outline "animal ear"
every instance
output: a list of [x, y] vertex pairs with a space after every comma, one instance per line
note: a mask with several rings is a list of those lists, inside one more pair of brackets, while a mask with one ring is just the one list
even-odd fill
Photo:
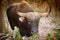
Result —
[[24, 17], [19, 17], [19, 21], [23, 22], [25, 19]]

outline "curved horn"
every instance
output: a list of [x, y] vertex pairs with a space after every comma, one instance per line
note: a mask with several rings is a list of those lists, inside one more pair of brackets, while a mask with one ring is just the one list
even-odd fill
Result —
[[17, 12], [17, 15], [24, 17], [28, 16], [27, 15], [26, 13]]

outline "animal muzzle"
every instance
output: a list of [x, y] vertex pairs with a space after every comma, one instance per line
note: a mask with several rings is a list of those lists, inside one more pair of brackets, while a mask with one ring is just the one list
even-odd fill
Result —
[[31, 29], [31, 33], [34, 34], [38, 33], [38, 27], [37, 23], [32, 23]]

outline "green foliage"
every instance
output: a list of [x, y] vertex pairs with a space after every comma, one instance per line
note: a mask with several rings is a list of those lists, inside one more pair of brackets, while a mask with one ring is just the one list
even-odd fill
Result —
[[56, 38], [58, 39], [56, 40], [60, 40], [60, 35], [57, 28], [54, 29], [54, 30]]
[[58, 32], [57, 28], [55, 28], [53, 29], [55, 33], [59, 33]]
[[37, 34], [34, 34], [28, 39], [32, 40], [36, 40], [36, 38], [39, 38]]
[[[54, 33], [54, 34], [57, 40], [60, 40], [60, 35], [57, 28], [55, 28], [53, 29]], [[51, 40], [51, 37], [52, 35], [48, 33], [47, 38], [49, 40]]]
[[4, 31], [4, 34], [10, 34], [11, 32], [11, 31], [7, 29], [7, 30]]
[[47, 37], [48, 39], [49, 40], [50, 40], [51, 36], [52, 35], [48, 33]]
[[[18, 30], [16, 30], [15, 34], [15, 38], [12, 38], [12, 40], [22, 40], [22, 39]], [[8, 28], [4, 33], [5, 34], [11, 34], [11, 32]]]
[[15, 38], [11, 39], [14, 40], [22, 40], [22, 38], [19, 32], [19, 29], [17, 29], [15, 33]]
[[58, 18], [56, 16], [53, 21], [55, 24], [58, 20]]
[[12, 39], [14, 40], [22, 40], [22, 39], [19, 32], [17, 31], [15, 34], [15, 38]]

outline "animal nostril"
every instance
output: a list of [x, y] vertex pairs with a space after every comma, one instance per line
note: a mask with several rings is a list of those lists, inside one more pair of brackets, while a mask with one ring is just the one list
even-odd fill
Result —
[[38, 30], [32, 30], [31, 33], [34, 34], [38, 32]]

